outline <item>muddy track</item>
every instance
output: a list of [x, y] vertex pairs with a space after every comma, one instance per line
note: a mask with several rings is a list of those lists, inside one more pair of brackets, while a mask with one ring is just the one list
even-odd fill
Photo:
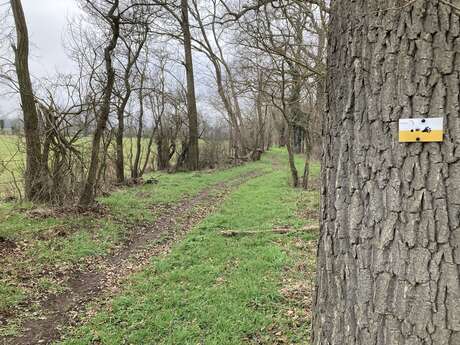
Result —
[[124, 280], [131, 274], [141, 270], [149, 262], [152, 257], [168, 252], [173, 244], [184, 237], [187, 232], [209, 215], [219, 206], [229, 193], [247, 181], [261, 175], [255, 172], [251, 172], [237, 177], [229, 181], [217, 184], [192, 197], [171, 205], [159, 205], [151, 211], [160, 214], [156, 221], [150, 224], [140, 224], [131, 230], [128, 241], [113, 255], [105, 258], [93, 269], [86, 271], [77, 271], [71, 274], [66, 282], [68, 288], [66, 292], [62, 294], [48, 296], [41, 304], [41, 314], [39, 318], [23, 321], [21, 336], [0, 338], [2, 344], [28, 345], [33, 344], [50, 344], [60, 339], [67, 329], [80, 323], [87, 312], [88, 303], [99, 301], [104, 297], [108, 299], [119, 291]]

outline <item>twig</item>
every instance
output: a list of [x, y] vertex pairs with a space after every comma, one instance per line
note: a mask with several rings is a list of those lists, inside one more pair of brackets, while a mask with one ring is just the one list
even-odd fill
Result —
[[239, 236], [254, 235], [268, 233], [280, 234], [284, 234], [300, 232], [307, 232], [317, 230], [319, 229], [319, 225], [312, 225], [314, 226], [310, 226], [300, 229], [292, 229], [288, 228], [278, 229], [277, 228], [269, 230], [251, 231], [241, 231], [231, 230], [221, 231], [220, 234], [225, 237], [234, 237]]

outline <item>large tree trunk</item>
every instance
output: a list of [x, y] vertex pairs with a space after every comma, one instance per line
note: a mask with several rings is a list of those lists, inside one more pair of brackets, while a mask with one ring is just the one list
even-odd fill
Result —
[[27, 199], [31, 201], [48, 201], [49, 197], [48, 176], [46, 166], [43, 160], [41, 148], [38, 112], [36, 108], [34, 94], [30, 77], [28, 60], [29, 54], [29, 43], [28, 30], [23, 10], [22, 4], [20, 0], [12, 0], [10, 1], [16, 28], [17, 43], [14, 47], [15, 57], [15, 65], [18, 79], [24, 122], [24, 131], [26, 142], [26, 160], [25, 183], [25, 194]]
[[[360, 0], [356, 1], [333, 1], [329, 39], [327, 88], [324, 127], [322, 178], [321, 232], [318, 252], [317, 291], [314, 303], [313, 345], [460, 345], [460, 156], [459, 75], [460, 71], [459, 18], [453, 9], [437, 0], [403, 1]], [[398, 119], [408, 117], [427, 117], [443, 116], [446, 123], [445, 143], [398, 143]]]
[[198, 170], [199, 166], [199, 144], [198, 121], [198, 115], [196, 101], [194, 76], [191, 35], [189, 23], [188, 4], [188, 0], [181, 0], [181, 5], [182, 19], [181, 23], [184, 39], [185, 64], [187, 81], [187, 101], [189, 133], [187, 155], [187, 166], [189, 170]]

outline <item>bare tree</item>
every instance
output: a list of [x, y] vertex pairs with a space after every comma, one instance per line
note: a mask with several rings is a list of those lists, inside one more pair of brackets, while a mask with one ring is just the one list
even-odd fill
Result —
[[[141, 177], [143, 173], [140, 168], [141, 159], [142, 153], [142, 140], [144, 132], [144, 126], [145, 104], [145, 91], [144, 87], [145, 83], [146, 75], [147, 64], [145, 63], [141, 71], [138, 68], [139, 78], [139, 89], [138, 93], [139, 111], [136, 138], [136, 151], [133, 165], [131, 171], [131, 177], [134, 179]], [[146, 148], [149, 150], [151, 149], [151, 145]]]
[[25, 194], [27, 199], [33, 201], [48, 201], [49, 197], [48, 190], [48, 180], [47, 171], [43, 163], [42, 146], [40, 141], [39, 118], [35, 102], [35, 98], [30, 76], [28, 60], [29, 56], [29, 43], [28, 30], [21, 1], [19, 0], [10, 0], [12, 10], [16, 29], [17, 43], [12, 46], [15, 54], [15, 65], [18, 79], [19, 89], [24, 117], [24, 132], [26, 140], [26, 151]]
[[[135, 77], [132, 72], [140, 56], [148, 37], [148, 28], [144, 18], [131, 18], [133, 24], [119, 36], [123, 43], [126, 57], [124, 62], [120, 62], [124, 70], [122, 80], [124, 89], [119, 93], [119, 103], [117, 107], [117, 113], [118, 127], [116, 137], [116, 174], [118, 183], [123, 183], [125, 179], [124, 147], [123, 142], [124, 138], [125, 116], [126, 107], [130, 99], [132, 92], [132, 79]], [[139, 75], [141, 86], [142, 89], [143, 78]], [[139, 105], [143, 106], [142, 101]], [[137, 23], [138, 19], [140, 23]]]
[[[290, 163], [294, 161], [293, 153], [305, 152], [305, 166], [302, 186], [307, 189], [309, 177], [309, 163], [314, 130], [311, 113], [307, 113], [304, 109], [313, 109], [305, 105], [307, 99], [311, 103], [312, 89], [317, 91], [324, 77], [324, 55], [326, 44], [327, 6], [316, 2], [291, 0], [275, 5], [275, 1], [255, 4], [255, 12], [251, 15], [246, 11], [236, 13], [245, 13], [245, 17], [237, 15], [246, 36], [239, 43], [246, 49], [254, 49], [260, 53], [264, 54], [270, 59], [266, 69], [278, 68], [278, 72], [270, 74], [275, 80], [283, 77], [283, 84], [287, 89], [287, 94], [271, 95], [272, 99], [284, 97], [288, 113], [282, 112], [285, 116], [287, 123], [288, 150]], [[248, 64], [257, 64], [258, 62], [251, 59]], [[316, 93], [318, 100], [322, 99], [321, 94]], [[292, 170], [293, 177], [298, 175], [296, 171]], [[322, 105], [318, 101], [316, 105], [319, 109]], [[295, 169], [295, 164], [290, 164], [291, 169]], [[294, 178], [293, 185], [299, 185]], [[230, 12], [230, 16], [236, 16], [234, 12]]]
[[[189, 16], [189, 7], [188, 0], [181, 0], [181, 2], [157, 0], [151, 0], [150, 4], [161, 7], [164, 11], [163, 22], [168, 23], [169, 29], [159, 28], [157, 33], [173, 38], [178, 41], [183, 45], [184, 53], [184, 59], [183, 63], [186, 71], [187, 89], [187, 106], [188, 128], [188, 137], [183, 146], [185, 150], [183, 152], [189, 170], [197, 170], [199, 167], [199, 126], [194, 73], [192, 39], [191, 28]], [[177, 31], [174, 26], [176, 24], [180, 26], [180, 32]]]
[[192, 41], [190, 29], [188, 0], [181, 0], [181, 25], [184, 43], [185, 65], [187, 80], [187, 99], [189, 135], [187, 149], [187, 163], [189, 170], [199, 170], [199, 143], [198, 120], [198, 114], [196, 102], [194, 72], [192, 50]]
[[110, 32], [107, 44], [104, 50], [104, 60], [106, 72], [106, 80], [102, 102], [98, 110], [97, 115], [96, 128], [93, 135], [91, 157], [91, 159], [85, 184], [79, 202], [80, 206], [86, 207], [90, 205], [94, 202], [98, 168], [100, 163], [100, 147], [102, 137], [106, 128], [111, 108], [110, 107], [113, 90], [115, 82], [115, 70], [113, 66], [113, 53], [117, 46], [120, 35], [120, 21], [121, 19], [119, 7], [119, 0], [109, 1], [103, 1], [102, 4], [98, 3], [94, 3], [86, 0], [86, 5], [88, 10], [98, 16], [109, 25]]
[[237, 88], [233, 74], [224, 52], [220, 39], [227, 27], [218, 24], [218, 7], [217, 0], [212, 0], [212, 10], [204, 15], [209, 20], [204, 22], [199, 4], [197, 0], [192, 0], [193, 8], [192, 13], [195, 19], [200, 32], [201, 36], [195, 38], [196, 46], [194, 48], [206, 55], [214, 67], [214, 75], [219, 95], [226, 111], [232, 128], [232, 138], [234, 142], [231, 144], [233, 148], [235, 160], [238, 161], [241, 156], [246, 154], [247, 149], [245, 142], [244, 134], [242, 129], [243, 125], [243, 121], [237, 93]]

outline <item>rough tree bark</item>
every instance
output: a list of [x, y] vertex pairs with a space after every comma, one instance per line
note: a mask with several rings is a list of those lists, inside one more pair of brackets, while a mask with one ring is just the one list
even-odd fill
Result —
[[193, 171], [199, 169], [199, 144], [198, 121], [198, 114], [197, 110], [195, 89], [194, 74], [192, 51], [191, 33], [190, 33], [188, 0], [181, 0], [181, 13], [182, 15], [181, 26], [184, 38], [185, 65], [187, 81], [187, 104], [189, 127], [187, 157], [187, 163], [188, 169]]
[[29, 43], [28, 30], [22, 5], [21, 0], [11, 0], [10, 2], [15, 23], [17, 42], [13, 47], [15, 55], [15, 66], [18, 79], [24, 122], [24, 131], [26, 142], [26, 159], [25, 182], [25, 194], [27, 199], [31, 201], [48, 201], [49, 197], [49, 193], [47, 181], [46, 166], [43, 161], [40, 138], [39, 122], [39, 118], [37, 110], [30, 76], [28, 60], [29, 56]]
[[[402, 1], [361, 0], [357, 1], [337, 1], [332, 3], [328, 56], [327, 103], [323, 130], [324, 146], [322, 178], [321, 232], [318, 253], [317, 291], [314, 302], [313, 345], [455, 345], [460, 344], [460, 120], [459, 112], [460, 34], [459, 17], [451, 7], [438, 0]], [[398, 119], [408, 117], [427, 117], [442, 116], [445, 120], [445, 141], [441, 143], [398, 143]]]

